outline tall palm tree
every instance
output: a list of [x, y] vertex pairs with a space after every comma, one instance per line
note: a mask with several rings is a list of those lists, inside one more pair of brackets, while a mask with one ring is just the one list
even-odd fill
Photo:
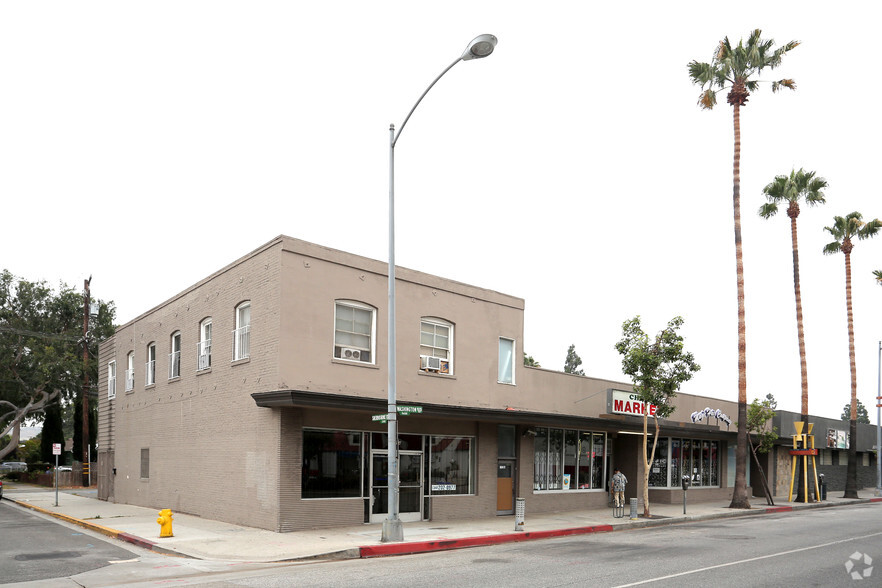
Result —
[[853, 212], [844, 217], [835, 216], [833, 226], [823, 228], [833, 236], [834, 240], [823, 248], [823, 254], [833, 254], [841, 251], [845, 256], [846, 299], [851, 379], [851, 401], [847, 474], [844, 498], [858, 498], [857, 481], [857, 385], [851, 288], [851, 267], [850, 256], [854, 246], [853, 239], [862, 240], [875, 236], [882, 227], [882, 221], [875, 219], [866, 223], [862, 221], [862, 215], [858, 212]]
[[[744, 300], [744, 284], [740, 211], [740, 110], [747, 102], [751, 92], [755, 92], [759, 87], [759, 81], [755, 78], [765, 69], [774, 69], [780, 64], [784, 55], [799, 45], [798, 41], [792, 41], [774, 50], [774, 41], [761, 39], [761, 29], [755, 29], [750, 35], [746, 44], [741, 40], [734, 48], [727, 37], [721, 41], [711, 61], [707, 64], [693, 61], [688, 64], [689, 74], [693, 82], [703, 88], [698, 102], [704, 110], [715, 107], [717, 93], [728, 87], [727, 101], [733, 108], [734, 139], [733, 196], [738, 317], [738, 423], [735, 486], [730, 508], [750, 508], [746, 478], [747, 456], [747, 428], [746, 339]], [[772, 82], [773, 93], [782, 88], [795, 89], [795, 83], [791, 78]]]
[[[802, 198], [808, 205], [812, 206], [825, 203], [824, 190], [828, 185], [824, 178], [816, 176], [816, 171], [791, 170], [790, 175], [779, 175], [762, 190], [769, 201], [760, 207], [759, 215], [767, 220], [778, 212], [780, 206], [787, 205], [786, 211], [790, 221], [792, 248], [794, 290], [795, 295], [798, 343], [801, 371], [801, 389], [802, 393], [801, 412], [805, 430], [807, 430], [808, 418], [808, 381], [799, 273], [797, 218], [800, 212], [799, 202]], [[799, 484], [798, 500], [806, 501], [803, 485]], [[800, 470], [799, 479], [803, 480], [802, 463], [800, 460]]]
[[876, 280], [879, 285], [882, 285], [882, 270], [874, 270], [873, 273]]

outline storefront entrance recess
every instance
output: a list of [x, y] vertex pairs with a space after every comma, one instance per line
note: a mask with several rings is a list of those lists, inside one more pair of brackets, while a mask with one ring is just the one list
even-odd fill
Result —
[[[418, 451], [399, 451], [399, 519], [404, 522], [413, 522], [422, 520], [423, 473], [422, 452]], [[388, 517], [388, 494], [389, 490], [388, 469], [388, 452], [384, 450], [373, 450], [371, 454], [371, 486], [370, 490], [371, 498], [371, 506], [370, 523], [380, 523]]]

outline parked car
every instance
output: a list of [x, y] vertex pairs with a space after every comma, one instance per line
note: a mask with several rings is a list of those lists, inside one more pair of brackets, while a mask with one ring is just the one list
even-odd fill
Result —
[[58, 469], [59, 472], [63, 472], [68, 471], [68, 472], [72, 471], [72, 467], [70, 466], [59, 466]]
[[2, 499], [3, 487], [3, 483], [1, 479], [0, 481], [0, 499]]
[[0, 466], [0, 472], [28, 472], [28, 467], [25, 462], [3, 462]]

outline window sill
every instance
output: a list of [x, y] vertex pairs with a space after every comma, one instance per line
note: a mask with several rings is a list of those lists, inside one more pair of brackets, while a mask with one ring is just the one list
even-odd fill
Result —
[[456, 380], [456, 374], [445, 374], [439, 373], [423, 370], [418, 370], [417, 374], [420, 376], [431, 377], [442, 379]]
[[134, 389], [130, 390], [128, 390], [124, 393], [127, 395], [130, 395], [135, 393]]
[[169, 378], [168, 383], [172, 383], [177, 382], [181, 380], [181, 378], [180, 376], [176, 376], [172, 378]]
[[156, 387], [156, 385], [154, 382], [153, 384], [145, 385], [145, 391], [148, 390], [152, 389]]
[[212, 369], [210, 366], [209, 368], [207, 368], [200, 370], [197, 371], [196, 374], [198, 376], [209, 373], [213, 370]]
[[507, 382], [497, 381], [497, 384], [508, 386], [515, 386], [517, 385], [513, 382]]
[[242, 359], [233, 360], [230, 365], [235, 366], [249, 363], [250, 361], [250, 355], [249, 357], [241, 358]]
[[373, 363], [354, 361], [345, 360], [333, 357], [332, 356], [331, 361], [334, 365], [335, 364], [360, 367], [364, 368], [379, 369], [379, 366]]

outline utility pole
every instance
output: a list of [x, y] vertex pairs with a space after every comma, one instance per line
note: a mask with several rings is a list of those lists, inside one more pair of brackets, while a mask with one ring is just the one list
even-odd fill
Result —
[[90, 287], [91, 275], [88, 279], [84, 280], [84, 305], [83, 328], [83, 377], [82, 400], [82, 416], [83, 420], [82, 427], [82, 462], [83, 466], [82, 471], [82, 485], [88, 487], [90, 478], [89, 471], [90, 466], [89, 407], [89, 338], [90, 298]]

